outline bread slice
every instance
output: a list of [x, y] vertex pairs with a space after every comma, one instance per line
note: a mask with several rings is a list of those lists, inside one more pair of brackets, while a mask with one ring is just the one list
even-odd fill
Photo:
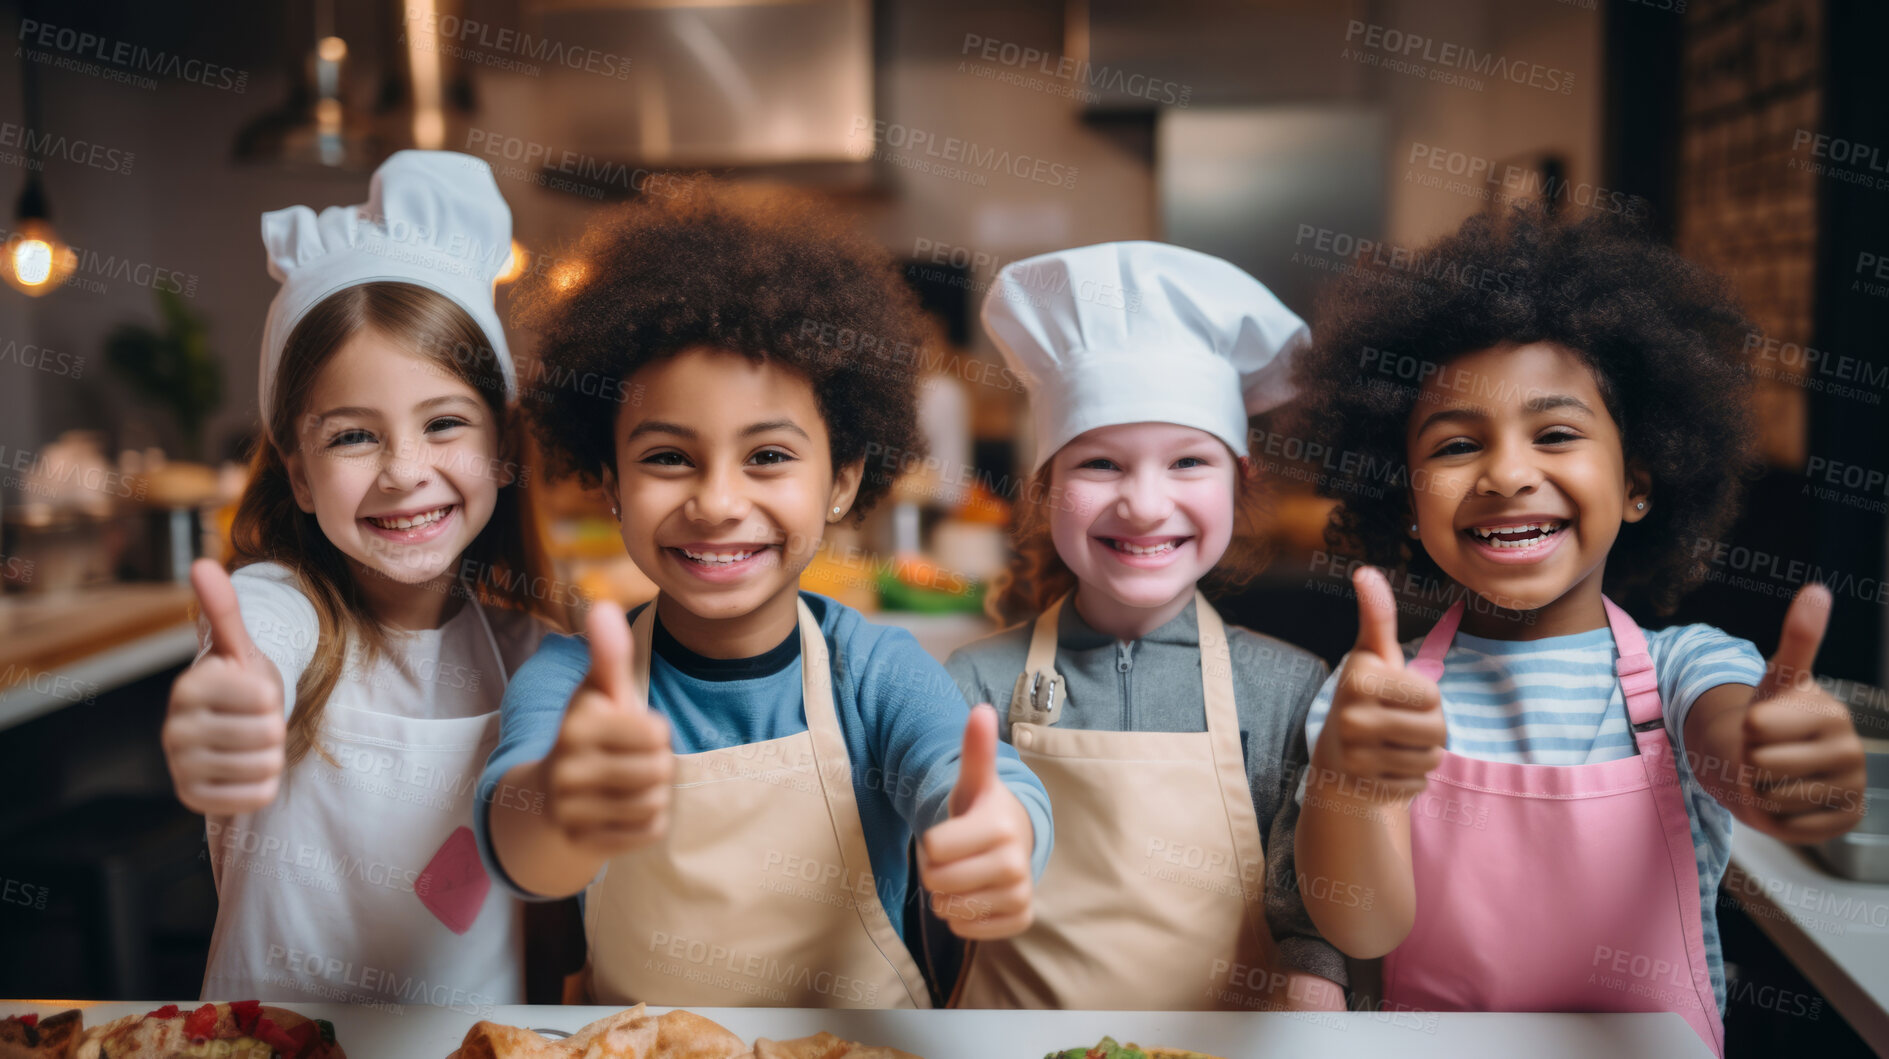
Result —
[[0, 1059], [71, 1059], [77, 1048], [82, 1032], [82, 1013], [76, 1008], [43, 1019], [15, 1016], [0, 1020]]

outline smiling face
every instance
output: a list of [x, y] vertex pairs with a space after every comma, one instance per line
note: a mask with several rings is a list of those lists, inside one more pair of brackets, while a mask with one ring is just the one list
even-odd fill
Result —
[[1599, 614], [1600, 574], [1623, 523], [1641, 520], [1651, 505], [1644, 476], [1628, 471], [1620, 430], [1606, 408], [1593, 371], [1574, 352], [1550, 343], [1494, 347], [1459, 356], [1423, 386], [1406, 435], [1406, 451], [1412, 469], [1414, 518], [1423, 547], [1446, 575], [1506, 611], [1536, 611], [1566, 599], [1591, 612], [1575, 623], [1584, 626]]
[[510, 481], [510, 468], [500, 460], [500, 424], [479, 392], [433, 362], [369, 329], [357, 332], [321, 367], [296, 422], [296, 451], [284, 457], [300, 509], [314, 513], [324, 536], [354, 563], [395, 583], [422, 585], [451, 574], [458, 557], [477, 536], [493, 513], [499, 488]]
[[[727, 351], [690, 350], [653, 362], [632, 376], [639, 400], [623, 403], [616, 418], [616, 473], [605, 472], [605, 489], [619, 498], [624, 542], [634, 563], [659, 586], [663, 598], [703, 621], [740, 624], [756, 616], [769, 630], [785, 621], [791, 628], [799, 574], [812, 559], [828, 523], [850, 509], [864, 464], [832, 467], [828, 433], [811, 383], [792, 370]], [[739, 631], [725, 626], [718, 634], [719, 651], [698, 647], [665, 609], [664, 625], [693, 650], [718, 657], [733, 657]]]
[[[1085, 616], [1101, 631], [1119, 632], [1148, 625], [1128, 617], [1134, 612], [1178, 611], [1192, 595], [1196, 582], [1214, 568], [1228, 547], [1234, 526], [1237, 465], [1229, 448], [1216, 437], [1198, 429], [1166, 423], [1138, 423], [1095, 428], [1070, 441], [1051, 458], [1052, 505], [1049, 528], [1058, 554], [1080, 582], [1078, 598]], [[1113, 612], [1116, 620], [1103, 619], [1103, 611]]]

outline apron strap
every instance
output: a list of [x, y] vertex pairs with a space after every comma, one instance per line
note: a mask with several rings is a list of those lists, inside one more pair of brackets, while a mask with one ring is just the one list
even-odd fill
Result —
[[509, 686], [506, 662], [499, 648], [490, 622], [484, 608], [480, 602], [476, 588], [462, 577], [461, 582], [467, 590], [469, 603], [474, 609], [484, 633], [485, 638], [498, 669], [501, 692]]
[[1224, 621], [1198, 589], [1195, 596], [1196, 617], [1207, 729], [1231, 844], [1238, 862], [1240, 887], [1247, 909], [1245, 920], [1257, 952], [1264, 953], [1270, 966], [1275, 946], [1264, 912], [1265, 856], [1242, 746], [1232, 675], [1230, 644]]
[[1649, 729], [1659, 728], [1663, 737], [1663, 707], [1649, 650], [1641, 630], [1625, 611], [1603, 596], [1603, 602], [1618, 654], [1616, 670], [1623, 692], [1630, 723], [1637, 738]]
[[1015, 684], [1008, 712], [1008, 722], [1053, 725], [1059, 720], [1068, 685], [1055, 668], [1059, 616], [1062, 607], [1069, 597], [1065, 595], [1052, 604], [1035, 619], [1024, 667]]
[[[1658, 689], [1657, 678], [1643, 632], [1625, 611], [1603, 595], [1602, 602], [1618, 656], [1615, 668], [1624, 696], [1630, 725], [1638, 745], [1649, 735], [1665, 743], [1662, 702]], [[1465, 601], [1458, 600], [1428, 633], [1410, 669], [1434, 681], [1440, 679], [1443, 671], [1443, 660], [1460, 624], [1465, 608]]]
[[873, 896], [856, 895], [853, 903], [863, 927], [888, 964], [897, 972], [914, 1007], [930, 1008], [930, 993], [915, 960], [890, 921], [878, 891], [852, 779], [852, 764], [834, 707], [831, 665], [823, 632], [804, 599], [796, 598], [801, 648], [804, 710], [812, 742], [816, 772], [825, 796], [844, 866], [852, 879], [875, 879]]
[[1412, 671], [1434, 682], [1440, 680], [1444, 667], [1444, 659], [1458, 629], [1466, 608], [1466, 601], [1458, 600], [1444, 614], [1426, 636], [1417, 656], [1409, 666]]

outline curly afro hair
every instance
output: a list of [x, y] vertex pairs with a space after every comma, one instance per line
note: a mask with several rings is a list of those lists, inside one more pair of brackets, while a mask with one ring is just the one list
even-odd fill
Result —
[[1313, 346], [1294, 368], [1302, 396], [1294, 430], [1346, 457], [1318, 485], [1318, 493], [1341, 500], [1325, 533], [1330, 546], [1378, 565], [1441, 577], [1441, 571], [1407, 535], [1410, 479], [1404, 439], [1422, 381], [1458, 355], [1505, 344], [1556, 343], [1578, 354], [1590, 368], [1621, 435], [1628, 465], [1650, 476], [1655, 505], [1643, 521], [1623, 526], [1605, 570], [1607, 591], [1638, 590], [1660, 613], [1668, 613], [1706, 574], [1693, 542], [1719, 536], [1735, 516], [1743, 482], [1756, 470], [1743, 343], [1752, 330], [1722, 279], [1682, 259], [1625, 219], [1597, 213], [1580, 219], [1554, 219], [1532, 204], [1473, 216], [1455, 233], [1422, 250], [1347, 276], [1325, 292], [1318, 305]]
[[853, 507], [855, 521], [890, 490], [894, 469], [924, 455], [916, 414], [917, 366], [937, 329], [887, 253], [802, 194], [738, 186], [698, 176], [672, 179], [661, 190], [592, 220], [572, 253], [534, 275], [518, 295], [518, 322], [541, 336], [535, 364], [526, 364], [523, 401], [553, 473], [572, 474], [592, 486], [615, 464], [614, 428], [619, 407], [633, 392], [630, 378], [647, 364], [697, 347], [731, 351], [790, 369], [809, 380], [830, 437], [830, 454], [835, 469], [871, 455]]

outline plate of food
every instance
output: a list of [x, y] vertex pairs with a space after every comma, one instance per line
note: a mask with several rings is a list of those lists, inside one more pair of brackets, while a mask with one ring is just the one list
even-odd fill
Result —
[[673, 1010], [654, 1016], [641, 1004], [587, 1024], [567, 1037], [548, 1038], [545, 1031], [488, 1021], [476, 1022], [460, 1045], [447, 1059], [741, 1059], [921, 1059], [904, 1051], [865, 1045], [824, 1032], [809, 1037], [779, 1041], [761, 1038], [751, 1048], [743, 1039], [712, 1020], [684, 1010]]
[[1105, 1037], [1094, 1047], [1080, 1047], [1049, 1053], [1044, 1059], [1219, 1059], [1205, 1053], [1169, 1047], [1155, 1046], [1142, 1046], [1132, 1043], [1120, 1044], [1111, 1037]]
[[173, 1004], [140, 1014], [132, 1014], [85, 1030], [82, 1012], [75, 1009], [44, 1018], [31, 1014], [0, 1019], [0, 1059], [177, 1059], [188, 1056], [214, 1056], [220, 1059], [346, 1059], [330, 1022], [312, 1020], [290, 1010], [250, 1000], [183, 1008]]

